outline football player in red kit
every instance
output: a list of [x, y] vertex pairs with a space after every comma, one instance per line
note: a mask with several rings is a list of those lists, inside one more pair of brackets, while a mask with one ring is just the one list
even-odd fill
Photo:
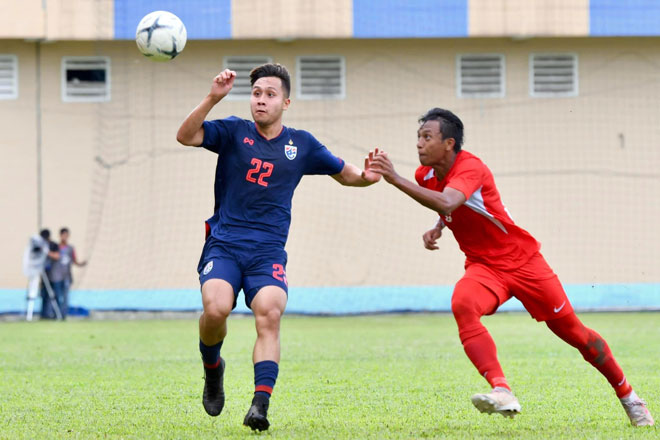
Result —
[[436, 226], [423, 234], [423, 245], [430, 250], [438, 249], [436, 242], [445, 227], [451, 230], [466, 258], [465, 273], [455, 286], [451, 304], [465, 353], [493, 389], [489, 393], [472, 395], [472, 402], [479, 411], [512, 417], [521, 411], [521, 406], [512, 392], [498, 360], [494, 341], [479, 319], [484, 315], [493, 314], [499, 306], [512, 297], [517, 297], [535, 320], [545, 322], [550, 330], [581, 353], [585, 360], [595, 367], [610, 383], [634, 426], [653, 425], [654, 421], [645, 404], [632, 389], [606, 342], [597, 332], [584, 326], [575, 314], [560, 282], [539, 251], [540, 245], [529, 233], [515, 224], [502, 203], [491, 172], [478, 157], [461, 149], [463, 138], [463, 124], [457, 116], [448, 110], [435, 108], [428, 111], [419, 121], [417, 149], [421, 165], [415, 173], [416, 184], [398, 175], [386, 153], [382, 152], [372, 159], [371, 169], [383, 176], [385, 180], [421, 204], [441, 214]]

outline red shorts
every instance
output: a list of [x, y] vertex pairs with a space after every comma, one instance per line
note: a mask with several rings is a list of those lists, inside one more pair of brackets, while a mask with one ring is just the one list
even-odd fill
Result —
[[[489, 289], [498, 299], [499, 303], [498, 307], [512, 297], [518, 298], [533, 318], [539, 321], [546, 321], [562, 317], [573, 313], [573, 309], [557, 276], [550, 267], [541, 254], [538, 252], [531, 257], [529, 261], [519, 268], [511, 271], [496, 270], [480, 263], [467, 263], [464, 277], [478, 282]], [[492, 314], [496, 310], [492, 310], [487, 314]]]

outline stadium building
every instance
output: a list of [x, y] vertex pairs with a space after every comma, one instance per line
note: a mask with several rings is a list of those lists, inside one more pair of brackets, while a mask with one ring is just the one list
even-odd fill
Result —
[[[505, 204], [515, 221], [542, 242], [542, 252], [562, 280], [576, 308], [660, 309], [660, 230], [656, 223], [660, 210], [660, 3], [648, 0], [380, 0], [188, 0], [184, 1], [76, 0], [5, 0], [0, 18], [0, 172], [3, 251], [0, 255], [0, 312], [22, 311], [26, 280], [20, 267], [27, 239], [41, 228], [69, 227], [79, 255], [90, 260], [86, 268], [77, 272], [71, 304], [94, 309], [200, 309], [196, 266], [204, 236], [203, 221], [212, 214], [215, 154], [180, 146], [174, 137], [181, 121], [207, 93], [212, 78], [226, 66], [239, 72], [235, 89], [211, 114], [212, 119], [235, 115], [249, 119], [249, 69], [272, 60], [286, 65], [292, 76], [292, 103], [284, 118], [285, 125], [308, 130], [337, 155], [359, 166], [368, 150], [378, 146], [388, 151], [399, 173], [411, 179], [417, 166], [416, 141], [417, 117], [433, 106], [451, 109], [462, 118], [466, 128], [465, 149], [482, 157], [494, 173]], [[384, 183], [364, 190], [343, 188], [327, 177], [305, 177], [295, 194], [287, 270], [291, 288], [289, 312], [348, 313], [401, 310], [448, 310], [452, 284], [461, 276], [464, 257], [451, 237], [440, 239], [440, 251], [430, 253], [422, 247], [421, 236], [438, 218]], [[140, 17], [159, 8], [178, 14], [188, 29], [186, 49], [172, 61], [158, 64], [140, 55], [133, 40]]]

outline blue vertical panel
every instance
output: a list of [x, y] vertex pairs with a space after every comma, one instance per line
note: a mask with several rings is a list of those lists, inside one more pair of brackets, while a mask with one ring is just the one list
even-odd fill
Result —
[[468, 0], [353, 0], [353, 33], [355, 38], [421, 38], [444, 37], [466, 37], [468, 33]]
[[660, 36], [660, 1], [656, 0], [590, 0], [590, 36]]
[[115, 18], [114, 39], [134, 39], [137, 26], [142, 17], [150, 12], [158, 10], [166, 10], [176, 15], [182, 20], [186, 27], [188, 39], [231, 39], [231, 0], [114, 0], [114, 14]]

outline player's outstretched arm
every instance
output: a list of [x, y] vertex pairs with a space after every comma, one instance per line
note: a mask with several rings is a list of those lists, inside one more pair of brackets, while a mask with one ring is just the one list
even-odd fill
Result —
[[183, 145], [190, 146], [198, 146], [202, 144], [204, 137], [204, 130], [202, 125], [206, 117], [212, 108], [222, 99], [227, 95], [233, 86], [234, 81], [236, 77], [236, 72], [226, 69], [213, 79], [210, 92], [194, 110], [184, 120], [177, 133], [177, 141]]
[[441, 192], [435, 191], [422, 187], [411, 181], [400, 176], [396, 171], [386, 152], [382, 151], [374, 155], [370, 168], [372, 171], [382, 175], [385, 180], [415, 200], [422, 205], [443, 215], [449, 214], [464, 203], [466, 199], [463, 193], [453, 188], [447, 187]]
[[362, 187], [371, 185], [377, 182], [381, 179], [381, 175], [371, 170], [371, 162], [376, 154], [380, 151], [376, 148], [375, 150], [369, 152], [368, 156], [365, 158], [364, 169], [360, 170], [357, 166], [346, 162], [341, 172], [331, 176], [341, 184], [347, 186], [355, 186]]

